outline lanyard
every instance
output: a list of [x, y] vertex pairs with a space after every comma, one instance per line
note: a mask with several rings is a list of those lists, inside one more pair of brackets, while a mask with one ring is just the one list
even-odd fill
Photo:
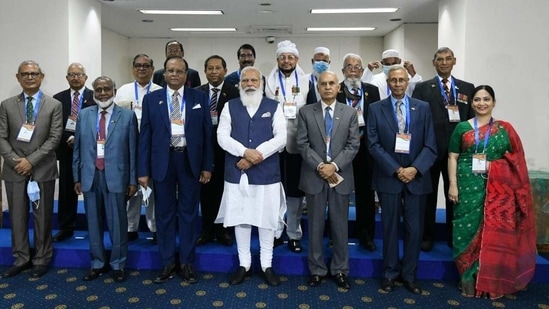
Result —
[[[406, 123], [405, 127], [408, 134], [409, 134], [410, 130], [410, 109], [408, 99], [406, 95], [401, 100], [405, 106], [406, 108]], [[395, 112], [393, 113], [395, 117], [395, 120], [397, 124], [397, 128], [398, 126], [398, 119], [396, 115], [396, 102], [399, 100], [395, 99], [395, 104], [391, 103], [394, 107], [395, 105]]]
[[[36, 120], [37, 116], [39, 110], [40, 104], [43, 94], [41, 90], [40, 89], [36, 96], [35, 101], [36, 99], [36, 102], [34, 106], [33, 117], [33, 124]], [[29, 97], [28, 95], [27, 98]], [[30, 97], [32, 97], [31, 95]]]
[[[172, 111], [172, 98], [169, 94], [167, 89], [166, 91], [167, 95], [167, 99], [169, 111], [169, 115], [171, 115]], [[183, 115], [184, 106], [185, 104], [185, 100], [184, 96], [181, 96], [180, 103], [180, 107], [181, 115]]]
[[[280, 88], [281, 88], [284, 99], [286, 102], [286, 95], [285, 88], [285, 84], [283, 84], [282, 74], [281, 74], [279, 70], [279, 78]], [[294, 72], [296, 83], [295, 87], [299, 87], [299, 83], [297, 71], [294, 70]]]
[[[441, 76], [437, 76], [437, 79], [439, 84], [439, 88], [441, 92], [441, 94], [447, 104], [449, 104], [452, 102], [449, 102], [446, 94], [444, 90], [444, 86], [440, 77]], [[454, 105], [456, 104], [455, 101], [457, 97], [457, 95], [455, 87], [454, 88], [455, 82], [453, 77], [451, 77], [449, 78], [450, 84], [450, 88], [452, 91], [454, 103]]]
[[[135, 99], [137, 104], [139, 104], [140, 100], [139, 99], [138, 85], [137, 81], [134, 81]], [[146, 89], [146, 93], [147, 95], [150, 91], [150, 89], [152, 82], [152, 81], [150, 81], [147, 86]]]
[[[474, 123], [475, 143], [475, 153], [477, 153], [479, 144], [480, 143], [479, 136], [479, 132], [477, 118], [476, 116], [474, 119]], [[485, 153], [487, 144], [491, 133], [491, 129], [493, 124], [493, 119], [492, 117], [490, 118], [489, 127], [484, 138], [484, 144], [482, 153]]]

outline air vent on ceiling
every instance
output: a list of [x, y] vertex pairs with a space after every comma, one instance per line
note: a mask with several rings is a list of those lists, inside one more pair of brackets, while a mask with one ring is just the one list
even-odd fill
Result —
[[258, 26], [251, 25], [253, 26], [249, 26], [249, 33], [254, 34], [265, 34], [269, 35], [276, 34], [291, 34], [292, 32], [292, 27], [290, 26], [276, 26], [256, 25]]

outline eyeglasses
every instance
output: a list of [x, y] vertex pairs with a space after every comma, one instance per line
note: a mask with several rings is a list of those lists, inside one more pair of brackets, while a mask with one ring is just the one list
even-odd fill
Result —
[[440, 63], [445, 62], [449, 63], [447, 62], [451, 62], [455, 59], [453, 57], [449, 56], [450, 57], [442, 58], [443, 57], [437, 58], [436, 57], [435, 62]]
[[41, 74], [40, 72], [21, 72], [17, 74], [23, 78], [28, 78], [29, 76], [33, 78], [34, 79], [38, 78]]
[[281, 61], [293, 61], [297, 59], [298, 58], [293, 55], [280, 55], [277, 59]]
[[151, 64], [147, 63], [135, 63], [133, 66], [134, 68], [139, 69], [148, 69], [152, 67]]
[[349, 64], [344, 67], [345, 70], [352, 71], [352, 70], [359, 71], [363, 69], [363, 67], [359, 65], [354, 65], [354, 66]]
[[173, 75], [175, 74], [176, 75], [182, 75], [186, 73], [186, 71], [182, 70], [176, 70], [171, 69], [164, 71], [168, 74]]
[[408, 79], [402, 78], [396, 79], [398, 78], [391, 78], [393, 79], [389, 79], [388, 82], [392, 84], [403, 84], [408, 82]]
[[77, 77], [75, 78], [80, 78], [86, 76], [86, 74], [82, 73], [74, 73], [70, 72], [72, 73], [67, 73], [67, 77], [72, 78]]
[[239, 58], [244, 59], [249, 58], [253, 59], [255, 57], [254, 54], [250, 53], [246, 54], [241, 54], [240, 53]]

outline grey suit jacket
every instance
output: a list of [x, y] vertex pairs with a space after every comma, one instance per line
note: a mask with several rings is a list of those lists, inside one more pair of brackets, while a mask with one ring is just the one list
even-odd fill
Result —
[[[136, 170], [137, 160], [137, 145], [138, 133], [136, 116], [132, 110], [115, 105], [108, 126], [108, 131], [105, 143], [105, 176], [107, 185], [109, 192], [124, 193], [127, 189], [128, 185], [137, 185], [137, 174]], [[91, 191], [93, 185], [96, 167], [97, 141], [98, 106], [93, 106], [82, 110], [79, 114], [76, 127], [73, 156], [73, 176], [75, 182], [81, 182], [81, 188], [83, 192]]]
[[[320, 192], [326, 180], [322, 179], [316, 170], [319, 164], [326, 161], [326, 148], [325, 137], [324, 114], [321, 103], [319, 102], [314, 104], [306, 105], [300, 108], [298, 117], [297, 140], [298, 149], [303, 159], [299, 188], [307, 194], [316, 194]], [[338, 194], [350, 194], [354, 188], [354, 183], [352, 162], [358, 151], [360, 142], [359, 140], [358, 123], [356, 111], [351, 107], [339, 102], [333, 104], [334, 110], [334, 119], [331, 142], [332, 162], [336, 163], [340, 170], [338, 172], [345, 180], [334, 188]]]
[[41, 99], [37, 116], [35, 122], [35, 128], [30, 142], [17, 141], [17, 137], [26, 119], [25, 105], [23, 93], [0, 102], [0, 154], [4, 159], [2, 174], [4, 180], [10, 182], [21, 182], [26, 180], [26, 177], [15, 172], [14, 167], [18, 164], [13, 159], [20, 158], [26, 158], [32, 165], [32, 175], [33, 179], [39, 182], [51, 181], [56, 179], [58, 175], [57, 162], [55, 151], [59, 144], [63, 131], [62, 106], [59, 101], [43, 94]]

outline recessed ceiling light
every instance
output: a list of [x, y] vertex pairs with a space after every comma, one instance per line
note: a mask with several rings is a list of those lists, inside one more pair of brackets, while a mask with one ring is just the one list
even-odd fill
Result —
[[141, 9], [137, 11], [139, 11], [144, 14], [170, 15], [224, 15], [223, 11], [219, 10], [149, 10]]
[[314, 32], [325, 31], [372, 31], [376, 29], [375, 27], [310, 27], [306, 28], [306, 31]]
[[236, 32], [236, 28], [171, 28], [170, 30], [172, 31], [189, 32]]
[[352, 14], [373, 13], [393, 13], [399, 10], [397, 9], [399, 8], [353, 8], [351, 9], [311, 9], [311, 14]]

